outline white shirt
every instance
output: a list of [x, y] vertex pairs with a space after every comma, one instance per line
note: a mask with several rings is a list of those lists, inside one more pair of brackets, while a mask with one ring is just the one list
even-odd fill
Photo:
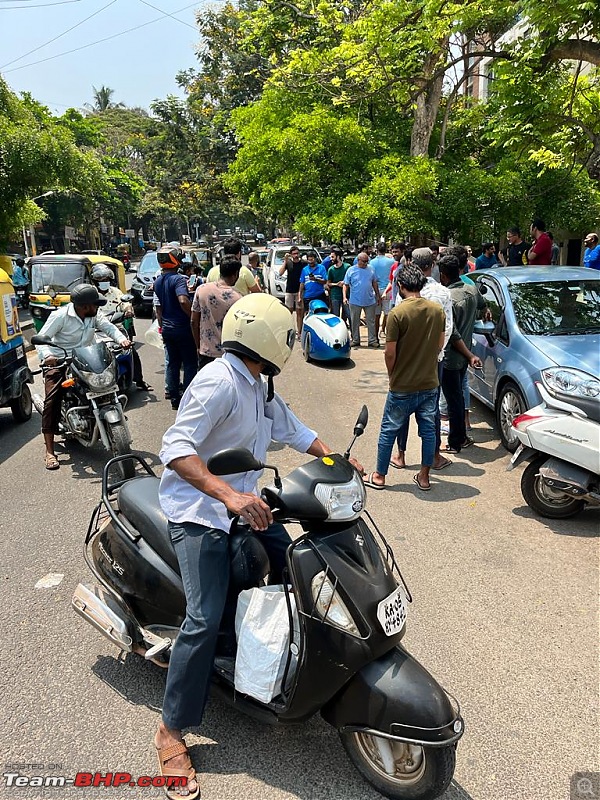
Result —
[[111, 314], [117, 311], [125, 313], [132, 311], [132, 306], [130, 302], [122, 302], [123, 293], [117, 288], [112, 286], [105, 292], [100, 292], [101, 296], [107, 300], [107, 304], [103, 307], [105, 314]]
[[[48, 319], [39, 332], [40, 335], [51, 337], [54, 344], [65, 349], [70, 354], [73, 349], [90, 345], [94, 343], [96, 330], [101, 331], [115, 341], [119, 343], [127, 341], [127, 337], [122, 334], [99, 310], [96, 316], [82, 319], [78, 316], [72, 303], [69, 303], [50, 314]], [[64, 357], [62, 350], [46, 345], [40, 345], [36, 348], [41, 361], [51, 355], [60, 358]]]
[[[206, 463], [210, 456], [226, 448], [243, 447], [251, 451], [257, 459], [265, 462], [268, 448], [272, 440], [288, 444], [300, 452], [306, 452], [318, 435], [301, 423], [276, 393], [272, 402], [266, 403], [267, 385], [263, 379], [256, 380], [249, 371], [243, 361], [232, 354], [227, 354], [204, 367], [196, 376], [184, 393], [175, 422], [165, 433], [159, 457], [166, 468], [160, 481], [159, 498], [163, 513], [173, 522], [191, 522], [227, 531], [231, 524], [225, 504], [199, 491], [168, 467], [169, 463], [179, 457], [197, 455]], [[260, 472], [246, 472], [223, 477], [237, 492], [256, 493]]]
[[[439, 304], [443, 309], [445, 316], [444, 345], [442, 350], [439, 355], [438, 361], [444, 360], [444, 353], [453, 329], [453, 318], [452, 301], [449, 289], [436, 281], [431, 277], [427, 277], [425, 286], [421, 289], [420, 294], [423, 298]], [[403, 300], [399, 292], [395, 305], [399, 305]]]

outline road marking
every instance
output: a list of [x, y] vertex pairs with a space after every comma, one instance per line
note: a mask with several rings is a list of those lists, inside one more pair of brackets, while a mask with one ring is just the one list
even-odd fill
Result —
[[37, 581], [34, 588], [37, 589], [52, 588], [59, 585], [62, 581], [64, 577], [64, 574], [56, 573], [47, 573], [44, 577]]

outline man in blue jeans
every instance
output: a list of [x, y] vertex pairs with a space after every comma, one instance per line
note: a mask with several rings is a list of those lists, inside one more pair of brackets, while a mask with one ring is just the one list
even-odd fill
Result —
[[281, 524], [274, 524], [270, 508], [257, 494], [258, 472], [245, 472], [221, 478], [211, 474], [205, 464], [211, 455], [226, 448], [245, 447], [263, 462], [272, 439], [289, 445], [298, 451], [320, 457], [333, 452], [289, 410], [283, 399], [274, 393], [273, 380], [290, 356], [295, 338], [295, 327], [291, 314], [277, 299], [263, 294], [249, 294], [232, 305], [222, 323], [222, 346], [226, 354], [201, 369], [182, 398], [176, 422], [164, 435], [160, 458], [165, 467], [158, 494], [179, 563], [186, 600], [186, 616], [171, 652], [161, 721], [155, 740], [162, 775], [187, 777], [187, 787], [169, 790], [169, 798], [192, 800], [199, 795], [198, 781], [182, 736], [182, 729], [200, 725], [208, 693], [218, 632], [227, 597], [229, 577], [228, 533], [231, 523], [228, 512], [256, 531], [267, 550], [271, 564], [270, 581], [279, 583], [290, 538]]
[[430, 491], [429, 473], [434, 461], [436, 446], [436, 434], [435, 423], [439, 384], [438, 375], [438, 357], [444, 343], [445, 316], [440, 304], [421, 298], [420, 291], [427, 281], [419, 267], [411, 265], [404, 267], [398, 278], [399, 288], [403, 301], [389, 313], [386, 334], [385, 362], [389, 377], [389, 390], [384, 410], [379, 439], [376, 471], [372, 472], [365, 480], [366, 485], [378, 490], [385, 489], [385, 481], [394, 445], [399, 433], [411, 415], [415, 415], [422, 444], [421, 469], [412, 478], [420, 490]]
[[179, 405], [181, 395], [180, 388], [180, 370], [183, 365], [183, 392], [187, 387], [198, 370], [198, 356], [191, 326], [191, 314], [192, 308], [188, 290], [187, 278], [177, 272], [182, 262], [182, 251], [178, 248], [168, 245], [161, 248], [157, 254], [158, 263], [162, 266], [162, 272], [154, 284], [154, 291], [160, 305], [156, 306], [157, 317], [168, 359], [166, 370], [166, 388], [169, 394], [172, 408], [176, 410]]

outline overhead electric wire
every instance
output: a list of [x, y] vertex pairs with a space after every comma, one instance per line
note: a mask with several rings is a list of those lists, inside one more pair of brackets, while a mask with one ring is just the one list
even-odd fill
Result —
[[54, 2], [50, 3], [29, 5], [15, 6], [10, 6], [0, 7], [0, 11], [7, 10], [17, 10], [33, 8], [41, 8], [45, 7], [56, 6], [81, 2], [81, 0], [61, 0], [58, 2]]
[[[151, 8], [158, 11], [164, 15], [173, 19], [188, 27], [192, 28], [193, 30], [197, 31], [196, 27], [184, 21], [179, 19], [172, 14], [164, 11], [146, 0], [141, 0], [139, 1]], [[174, 13], [179, 13], [178, 11]]]
[[29, 55], [42, 49], [56, 41], [86, 22], [99, 14], [118, 1], [116, 0], [111, 0], [107, 4], [82, 20], [46, 42], [36, 47], [1, 66], [0, 67], [0, 71], [6, 67], [21, 60]]
[[[58, 54], [7, 70], [5, 70], [5, 75], [31, 66], [50, 61], [60, 57], [81, 51], [98, 44], [103, 43], [131, 32], [140, 30], [142, 28], [162, 20], [164, 16], [171, 16], [164, 14], [162, 16], [109, 36], [104, 38]], [[199, 4], [195, 2], [189, 4], [184, 7], [177, 10], [172, 13], [177, 14]]]

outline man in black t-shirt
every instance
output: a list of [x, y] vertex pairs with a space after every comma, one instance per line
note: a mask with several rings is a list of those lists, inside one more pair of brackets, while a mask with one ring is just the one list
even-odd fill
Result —
[[527, 252], [530, 246], [521, 239], [521, 230], [517, 227], [512, 227], [507, 233], [508, 246], [503, 256], [503, 260], [506, 266], [522, 266], [528, 264]]
[[299, 250], [297, 246], [292, 246], [286, 255], [282, 266], [279, 271], [280, 276], [287, 272], [287, 276], [285, 296], [285, 305], [292, 313], [296, 310], [297, 333], [298, 339], [300, 338], [303, 320], [303, 306], [300, 294], [300, 279], [302, 271], [306, 263], [301, 260]]

